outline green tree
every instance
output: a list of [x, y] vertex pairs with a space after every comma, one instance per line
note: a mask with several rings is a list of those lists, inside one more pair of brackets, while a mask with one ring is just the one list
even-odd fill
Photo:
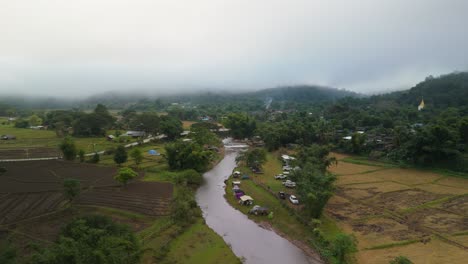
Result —
[[249, 150], [240, 154], [236, 159], [238, 161], [244, 161], [247, 166], [250, 167], [260, 168], [266, 161], [266, 153], [265, 149], [261, 148], [255, 148], [250, 150]]
[[186, 170], [179, 172], [181, 173], [177, 173], [175, 178], [174, 181], [177, 185], [185, 185], [192, 184], [198, 186], [203, 182], [203, 178], [202, 174], [192, 169], [188, 169], [190, 170]]
[[308, 163], [312, 164], [322, 172], [326, 172], [327, 168], [334, 164], [338, 163], [337, 162], [336, 158], [329, 155], [330, 151], [328, 147], [315, 144], [308, 147], [303, 147], [299, 150], [298, 155], [298, 159], [297, 164], [304, 164]]
[[180, 187], [177, 193], [173, 199], [171, 211], [171, 216], [174, 221], [180, 225], [184, 226], [188, 226], [195, 221], [197, 216], [199, 216], [198, 207], [193, 194], [189, 188], [185, 187]]
[[121, 145], [117, 147], [113, 158], [116, 164], [118, 164], [120, 167], [121, 164], [126, 162], [128, 158], [127, 152], [124, 146]]
[[209, 165], [211, 153], [210, 151], [206, 151], [198, 144], [194, 142], [183, 142], [179, 140], [179, 141], [165, 145], [166, 155], [170, 169], [176, 170], [181, 169], [193, 169], [199, 172], [203, 172], [207, 167]]
[[43, 121], [40, 117], [34, 114], [35, 115], [30, 116], [29, 119], [29, 124], [32, 126], [37, 126], [42, 125]]
[[24, 119], [20, 119], [15, 122], [15, 127], [18, 128], [27, 128], [31, 125], [29, 125], [29, 121]]
[[91, 215], [77, 218], [63, 228], [58, 241], [51, 246], [38, 251], [32, 255], [30, 263], [35, 264], [54, 264], [69, 263], [73, 264], [90, 263], [88, 264], [99, 263], [135, 264], [140, 262], [141, 252], [139, 242], [135, 235], [127, 225], [114, 223], [109, 217], [98, 215]]
[[127, 117], [129, 120], [130, 127], [131, 127], [136, 130], [143, 131], [149, 134], [156, 135], [160, 132], [161, 128], [160, 129], [160, 124], [161, 120], [157, 113], [143, 113], [138, 115], [130, 113], [129, 112]]
[[89, 161], [90, 163], [94, 163], [95, 164], [99, 163], [100, 159], [100, 156], [96, 151]]
[[399, 256], [395, 258], [388, 263], [391, 264], [412, 264], [414, 263], [407, 258], [408, 257], [403, 256]]
[[339, 264], [342, 264], [349, 263], [348, 258], [351, 254], [357, 251], [356, 244], [356, 240], [354, 236], [341, 233], [337, 235], [336, 236], [332, 243], [332, 251], [333, 255], [337, 258]]
[[67, 178], [68, 179], [64, 179], [63, 188], [64, 186], [64, 192], [65, 198], [69, 200], [69, 202], [71, 202], [79, 195], [81, 190], [80, 181], [75, 179]]
[[129, 180], [133, 179], [139, 175], [135, 172], [135, 171], [130, 168], [126, 167], [127, 168], [121, 168], [118, 172], [118, 174], [113, 178], [125, 186], [128, 182]]
[[82, 149], [81, 148], [78, 152], [78, 154], [80, 162], [84, 162], [85, 160], [85, 151]]
[[137, 166], [142, 162], [144, 157], [143, 158], [143, 154], [142, 152], [139, 148], [135, 148], [130, 152], [130, 156], [134, 159], [134, 161]]
[[324, 208], [328, 201], [333, 195], [335, 189], [334, 182], [336, 181], [336, 177], [330, 173], [324, 172], [319, 168], [310, 163], [302, 164], [302, 169], [293, 171], [292, 178], [298, 182], [297, 187], [298, 193], [302, 200], [305, 206], [304, 209], [305, 214], [313, 218], [320, 218]]
[[217, 135], [209, 130], [208, 128], [201, 126], [194, 126], [196, 127], [192, 127], [190, 136], [195, 142], [201, 145], [210, 145], [217, 146], [221, 145], [221, 142]]
[[170, 116], [165, 116], [161, 117], [161, 132], [165, 134], [168, 138], [168, 139], [172, 140], [180, 136], [180, 135], [183, 131], [182, 122], [178, 119], [174, 117]]
[[5, 264], [13, 264], [17, 263], [16, 260], [17, 255], [16, 248], [13, 246], [11, 244], [8, 240], [4, 239], [6, 240], [0, 241], [0, 263]]
[[233, 137], [239, 139], [248, 138], [252, 137], [257, 126], [255, 119], [245, 114], [235, 113], [233, 113], [228, 115], [224, 122], [225, 127], [229, 128]]
[[77, 155], [77, 149], [75, 144], [72, 138], [67, 136], [64, 139], [60, 145], [59, 147], [63, 154], [63, 156], [66, 160], [70, 160], [71, 161], [75, 159]]

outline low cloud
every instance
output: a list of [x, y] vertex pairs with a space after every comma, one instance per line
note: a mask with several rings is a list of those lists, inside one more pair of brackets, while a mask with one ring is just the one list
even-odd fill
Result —
[[371, 0], [350, 1], [328, 0], [313, 1], [305, 0], [266, 0], [250, 1], [246, 0], [156, 1], [105, 0], [59, 1], [48, 0], [28, 1], [17, 0], [1, 3], [0, 15], [0, 93], [20, 93], [34, 95], [86, 96], [107, 91], [142, 91], [158, 94], [199, 89], [222, 90], [251, 90], [287, 84], [321, 84], [367, 93], [410, 87], [429, 75], [468, 70], [468, 37], [466, 33], [468, 2], [463, 0], [416, 0], [412, 1], [396, 0], [375, 1]]

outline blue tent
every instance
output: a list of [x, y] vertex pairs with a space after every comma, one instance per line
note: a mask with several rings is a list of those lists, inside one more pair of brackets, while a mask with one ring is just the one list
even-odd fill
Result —
[[151, 155], [159, 156], [161, 154], [159, 153], [155, 150], [150, 150], [147, 152]]

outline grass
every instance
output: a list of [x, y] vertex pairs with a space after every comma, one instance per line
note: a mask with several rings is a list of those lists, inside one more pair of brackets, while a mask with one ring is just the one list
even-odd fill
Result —
[[[277, 159], [275, 153], [268, 153], [266, 162], [263, 167], [265, 174], [253, 174], [251, 180], [241, 180], [241, 189], [243, 190], [254, 199], [254, 204], [256, 204], [267, 207], [272, 211], [274, 215], [273, 219], [269, 219], [264, 216], [260, 216], [248, 215], [253, 220], [257, 222], [267, 222], [275, 229], [288, 236], [289, 238], [307, 243], [308, 239], [312, 237], [312, 231], [310, 227], [300, 222], [293, 211], [296, 207], [288, 204], [288, 200], [281, 200], [258, 184], [256, 182], [266, 185], [275, 193], [280, 190], [284, 190], [289, 193], [294, 193], [294, 189], [285, 189], [279, 180], [275, 180], [274, 176], [282, 171], [282, 166], [281, 161]], [[320, 219], [322, 223], [320, 228], [324, 234], [326, 238], [333, 238], [340, 230], [333, 220], [333, 219], [325, 215]], [[248, 214], [250, 207], [239, 205], [236, 198], [233, 195], [230, 188], [232, 181], [232, 177], [227, 182], [226, 199], [231, 205], [242, 212]], [[237, 169], [243, 172], [249, 171], [245, 166]], [[290, 205], [293, 209], [288, 209]]]
[[160, 263], [203, 263], [208, 264], [223, 263], [227, 264], [234, 263], [241, 263], [239, 259], [233, 254], [229, 246], [225, 244], [222, 238], [220, 237], [200, 220], [199, 220], [169, 244], [169, 251], [166, 258]]
[[[5, 125], [0, 125], [0, 134], [9, 134], [14, 135], [18, 138], [15, 140], [0, 140], [0, 148], [6, 149], [21, 148], [38, 148], [40, 147], [57, 148], [64, 138], [57, 137], [55, 131], [49, 130], [35, 130], [27, 128], [17, 128], [10, 124]], [[91, 153], [95, 151], [102, 151], [113, 147], [117, 147], [120, 143], [108, 141], [105, 137], [75, 137], [73, 138], [78, 149], [83, 149], [87, 153]], [[114, 132], [108, 130], [108, 134]], [[135, 141], [132, 138], [131, 141]]]
[[[299, 215], [298, 206], [290, 204], [288, 200], [281, 200], [275, 195], [278, 191], [283, 190], [290, 194], [294, 193], [294, 189], [285, 189], [279, 180], [275, 180], [274, 176], [282, 171], [282, 162], [276, 157], [276, 153], [268, 153], [266, 162], [263, 167], [264, 174], [246, 174], [251, 175], [251, 180], [241, 180], [241, 189], [254, 199], [254, 204], [267, 207], [275, 216], [271, 219], [265, 216], [257, 216], [248, 214], [250, 207], [239, 205], [238, 201], [232, 193], [230, 186], [232, 186], [232, 177], [228, 180], [226, 190], [226, 199], [232, 206], [248, 216], [251, 220], [261, 223], [268, 223], [276, 232], [290, 240], [300, 241], [304, 245], [315, 249], [321, 253], [326, 254], [327, 249], [321, 244], [314, 240], [313, 228], [299, 219], [304, 219]], [[326, 240], [331, 241], [342, 231], [333, 219], [325, 214], [321, 215], [319, 228]], [[248, 172], [248, 168], [244, 167], [235, 169], [245, 173]], [[333, 257], [326, 255], [325, 257], [332, 261]]]
[[338, 161], [340, 162], [344, 162], [361, 165], [373, 166], [389, 168], [394, 168], [401, 167], [398, 165], [393, 163], [377, 161], [369, 161], [367, 157], [347, 157], [340, 160]]
[[412, 240], [408, 240], [391, 243], [379, 245], [371, 247], [366, 248], [363, 250], [374, 250], [391, 248], [395, 247], [404, 246], [411, 244], [420, 242], [420, 240], [418, 239], [414, 239]]
[[[168, 217], [164, 217], [157, 220], [149, 227], [139, 233], [139, 237], [143, 244], [144, 252], [142, 263], [214, 263], [242, 263], [234, 254], [229, 246], [225, 243], [223, 239], [206, 225], [201, 217], [193, 224], [185, 229], [177, 225]], [[161, 159], [158, 163], [145, 169], [146, 173], [142, 181], [174, 182], [173, 180], [180, 171], [170, 171], [165, 159]], [[173, 191], [177, 193], [177, 185]]]

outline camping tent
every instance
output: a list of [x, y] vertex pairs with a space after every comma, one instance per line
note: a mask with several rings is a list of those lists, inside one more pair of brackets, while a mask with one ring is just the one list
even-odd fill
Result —
[[151, 149], [153, 150], [149, 150], [148, 153], [151, 155], [158, 156], [161, 154], [159, 153], [155, 150]]
[[253, 198], [247, 195], [244, 195], [240, 197], [239, 203], [243, 205], [249, 205], [253, 204]]

